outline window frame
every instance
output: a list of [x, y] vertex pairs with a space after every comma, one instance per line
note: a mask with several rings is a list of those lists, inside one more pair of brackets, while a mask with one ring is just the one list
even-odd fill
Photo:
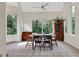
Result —
[[[18, 16], [15, 14], [6, 14], [6, 35], [9, 36], [16, 36], [18, 33], [18, 29], [17, 31], [18, 27]], [[7, 17], [8, 15], [15, 16], [16, 16], [16, 34], [7, 34]]]
[[[76, 10], [75, 12], [76, 8], [76, 7], [75, 3], [72, 3], [71, 10], [71, 36], [75, 36], [76, 26], [76, 15], [75, 17]], [[72, 27], [73, 29], [73, 20], [75, 21], [74, 26], [74, 31], [73, 31]], [[75, 19], [72, 18], [74, 17]], [[74, 32], [74, 33], [73, 34], [73, 32]]]

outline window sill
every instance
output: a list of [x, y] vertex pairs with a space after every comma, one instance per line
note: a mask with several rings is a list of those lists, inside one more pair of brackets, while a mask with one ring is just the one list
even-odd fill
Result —
[[75, 37], [75, 34], [70, 34], [70, 36]]
[[15, 35], [5, 35], [8, 36], [16, 36], [18, 34], [13, 34]]

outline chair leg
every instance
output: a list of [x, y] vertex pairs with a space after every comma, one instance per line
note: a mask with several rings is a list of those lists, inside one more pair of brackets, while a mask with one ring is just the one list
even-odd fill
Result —
[[45, 51], [45, 43], [43, 43], [43, 47]]
[[36, 45], [35, 43], [34, 49], [35, 51]]
[[41, 49], [41, 44], [39, 43], [40, 51]]
[[49, 43], [49, 47], [51, 51], [51, 43]]
[[51, 41], [50, 45], [51, 43], [50, 50], [53, 50], [53, 45]]
[[32, 48], [34, 51], [35, 49], [35, 47], [33, 43]]
[[56, 41], [55, 41], [57, 48], [58, 46], [58, 45]]
[[32, 49], [35, 50], [35, 49], [36, 43], [35, 45], [33, 41], [32, 45]]
[[26, 48], [28, 45], [29, 41], [27, 41]]

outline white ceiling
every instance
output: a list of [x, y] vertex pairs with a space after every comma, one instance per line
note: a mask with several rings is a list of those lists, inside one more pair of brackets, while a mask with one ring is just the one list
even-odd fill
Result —
[[18, 3], [16, 2], [6, 2], [6, 5], [11, 6], [19, 7]]
[[14, 2], [7, 2], [6, 5], [19, 7], [22, 8], [23, 12], [41, 12], [39, 11], [48, 12], [46, 11], [50, 12], [51, 11], [52, 12], [53, 11], [57, 12], [62, 11], [64, 6], [64, 2], [48, 2], [48, 4], [45, 8], [48, 10], [44, 10], [40, 8], [35, 8], [33, 7], [38, 7], [45, 4], [47, 2], [18, 2], [20, 3]]

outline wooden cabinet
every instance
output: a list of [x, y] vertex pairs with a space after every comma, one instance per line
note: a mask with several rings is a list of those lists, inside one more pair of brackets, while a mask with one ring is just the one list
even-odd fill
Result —
[[55, 28], [56, 40], [63, 41], [64, 39], [64, 24], [63, 20], [59, 20], [59, 22], [55, 23]]
[[28, 40], [33, 38], [28, 35], [32, 35], [32, 32], [22, 32], [22, 41], [27, 41]]

